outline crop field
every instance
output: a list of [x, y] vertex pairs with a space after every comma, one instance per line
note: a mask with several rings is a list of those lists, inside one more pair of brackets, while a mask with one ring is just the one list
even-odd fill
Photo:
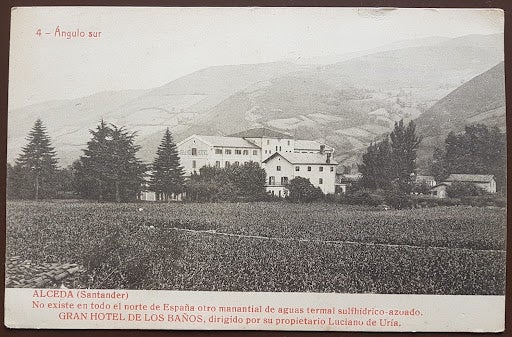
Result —
[[161, 289], [220, 291], [253, 291], [424, 294], [505, 294], [505, 247], [506, 215], [504, 209], [468, 207], [439, 207], [424, 209], [381, 211], [368, 207], [327, 204], [293, 204], [282, 202], [258, 203], [228, 203], [206, 204], [182, 203], [161, 204], [157, 203], [117, 204], [55, 201], [51, 202], [7, 202], [7, 256], [19, 256], [34, 263], [74, 263], [83, 267], [83, 272], [73, 286], [95, 288]]

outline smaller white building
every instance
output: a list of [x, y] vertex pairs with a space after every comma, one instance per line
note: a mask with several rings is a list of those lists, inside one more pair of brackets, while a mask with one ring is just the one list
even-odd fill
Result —
[[296, 177], [300, 177], [307, 178], [315, 187], [319, 187], [324, 194], [334, 194], [335, 190], [335, 182], [336, 172], [335, 168], [337, 164], [332, 157], [332, 153], [300, 153], [294, 152], [292, 153], [275, 153], [263, 161], [264, 167], [267, 174], [267, 183], [266, 185], [267, 191], [274, 195], [282, 197], [286, 196], [288, 192], [286, 186], [290, 181]]
[[414, 183], [417, 185], [425, 184], [430, 187], [432, 187], [436, 186], [436, 181], [434, 177], [432, 176], [420, 175], [416, 175], [414, 178]]
[[488, 193], [496, 193], [496, 182], [493, 175], [466, 174], [452, 174], [443, 182], [449, 185], [455, 182], [471, 183], [482, 189]]
[[446, 190], [448, 186], [450, 186], [456, 182], [473, 184], [478, 187], [482, 189], [488, 193], [496, 193], [496, 182], [493, 175], [487, 175], [465, 174], [451, 174], [446, 180], [441, 183], [436, 185], [431, 188], [431, 195], [438, 198], [444, 198], [448, 197]]

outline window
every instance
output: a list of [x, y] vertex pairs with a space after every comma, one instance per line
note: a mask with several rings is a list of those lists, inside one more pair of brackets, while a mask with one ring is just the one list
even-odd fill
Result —
[[324, 167], [322, 166], [319, 167], [319, 172], [323, 172]]
[[270, 176], [269, 179], [269, 185], [275, 185], [275, 178], [274, 176]]
[[222, 149], [215, 149], [215, 154], [222, 154]]
[[307, 171], [311, 171], [311, 166], [308, 166], [307, 169]]
[[282, 149], [280, 145], [279, 147], [279, 151], [282, 151]]
[[240, 155], [242, 154], [242, 150], [235, 150], [235, 154]]
[[243, 150], [243, 155], [248, 155], [249, 153], [249, 151], [247, 150]]
[[225, 154], [231, 155], [232, 152], [231, 149], [226, 149], [225, 152]]
[[288, 182], [288, 177], [281, 177], [281, 185], [286, 185]]
[[230, 167], [230, 162], [228, 161], [225, 162], [225, 167]]
[[277, 171], [281, 171], [281, 166], [277, 166], [276, 169]]
[[195, 156], [197, 155], [197, 148], [192, 148], [191, 151], [192, 155]]
[[276, 153], [278, 150], [278, 146], [276, 146]]
[[330, 168], [330, 172], [333, 172], [334, 171], [334, 167], [332, 165]]
[[193, 160], [192, 163], [192, 168], [194, 168], [195, 170], [196, 166], [196, 160]]
[[296, 172], [299, 172], [300, 171], [300, 167], [298, 166], [296, 166], [295, 169]]
[[288, 139], [287, 144], [289, 147], [290, 145], [290, 141]]
[[216, 161], [215, 166], [215, 167], [220, 168], [220, 161]]
[[319, 178], [319, 184], [323, 184], [323, 179], [321, 178]]
[[253, 150], [253, 155], [257, 155], [258, 153], [258, 151], [257, 150]]
[[235, 161], [234, 164], [234, 166], [239, 166], [239, 162], [237, 161]]

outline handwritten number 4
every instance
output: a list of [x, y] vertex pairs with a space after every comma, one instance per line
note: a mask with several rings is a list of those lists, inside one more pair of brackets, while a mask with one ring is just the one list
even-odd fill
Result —
[[36, 31], [36, 35], [40, 37], [42, 33], [41, 34], [41, 29], [39, 29]]

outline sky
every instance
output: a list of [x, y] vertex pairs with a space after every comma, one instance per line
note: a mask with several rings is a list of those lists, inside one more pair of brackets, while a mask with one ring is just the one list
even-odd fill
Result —
[[[491, 34], [503, 32], [504, 16], [502, 10], [474, 9], [386, 9], [364, 8], [180, 8], [92, 7], [35, 7], [29, 8], [17, 8], [12, 11], [10, 57], [9, 94], [9, 110], [49, 100], [76, 98], [107, 90], [144, 89], [158, 87], [184, 75], [213, 65], [244, 64], [292, 60], [341, 54], [370, 49], [397, 41], [433, 36], [455, 37], [472, 34]], [[64, 32], [83, 32], [87, 37], [66, 39]], [[101, 32], [100, 36], [88, 38], [89, 32]]]

